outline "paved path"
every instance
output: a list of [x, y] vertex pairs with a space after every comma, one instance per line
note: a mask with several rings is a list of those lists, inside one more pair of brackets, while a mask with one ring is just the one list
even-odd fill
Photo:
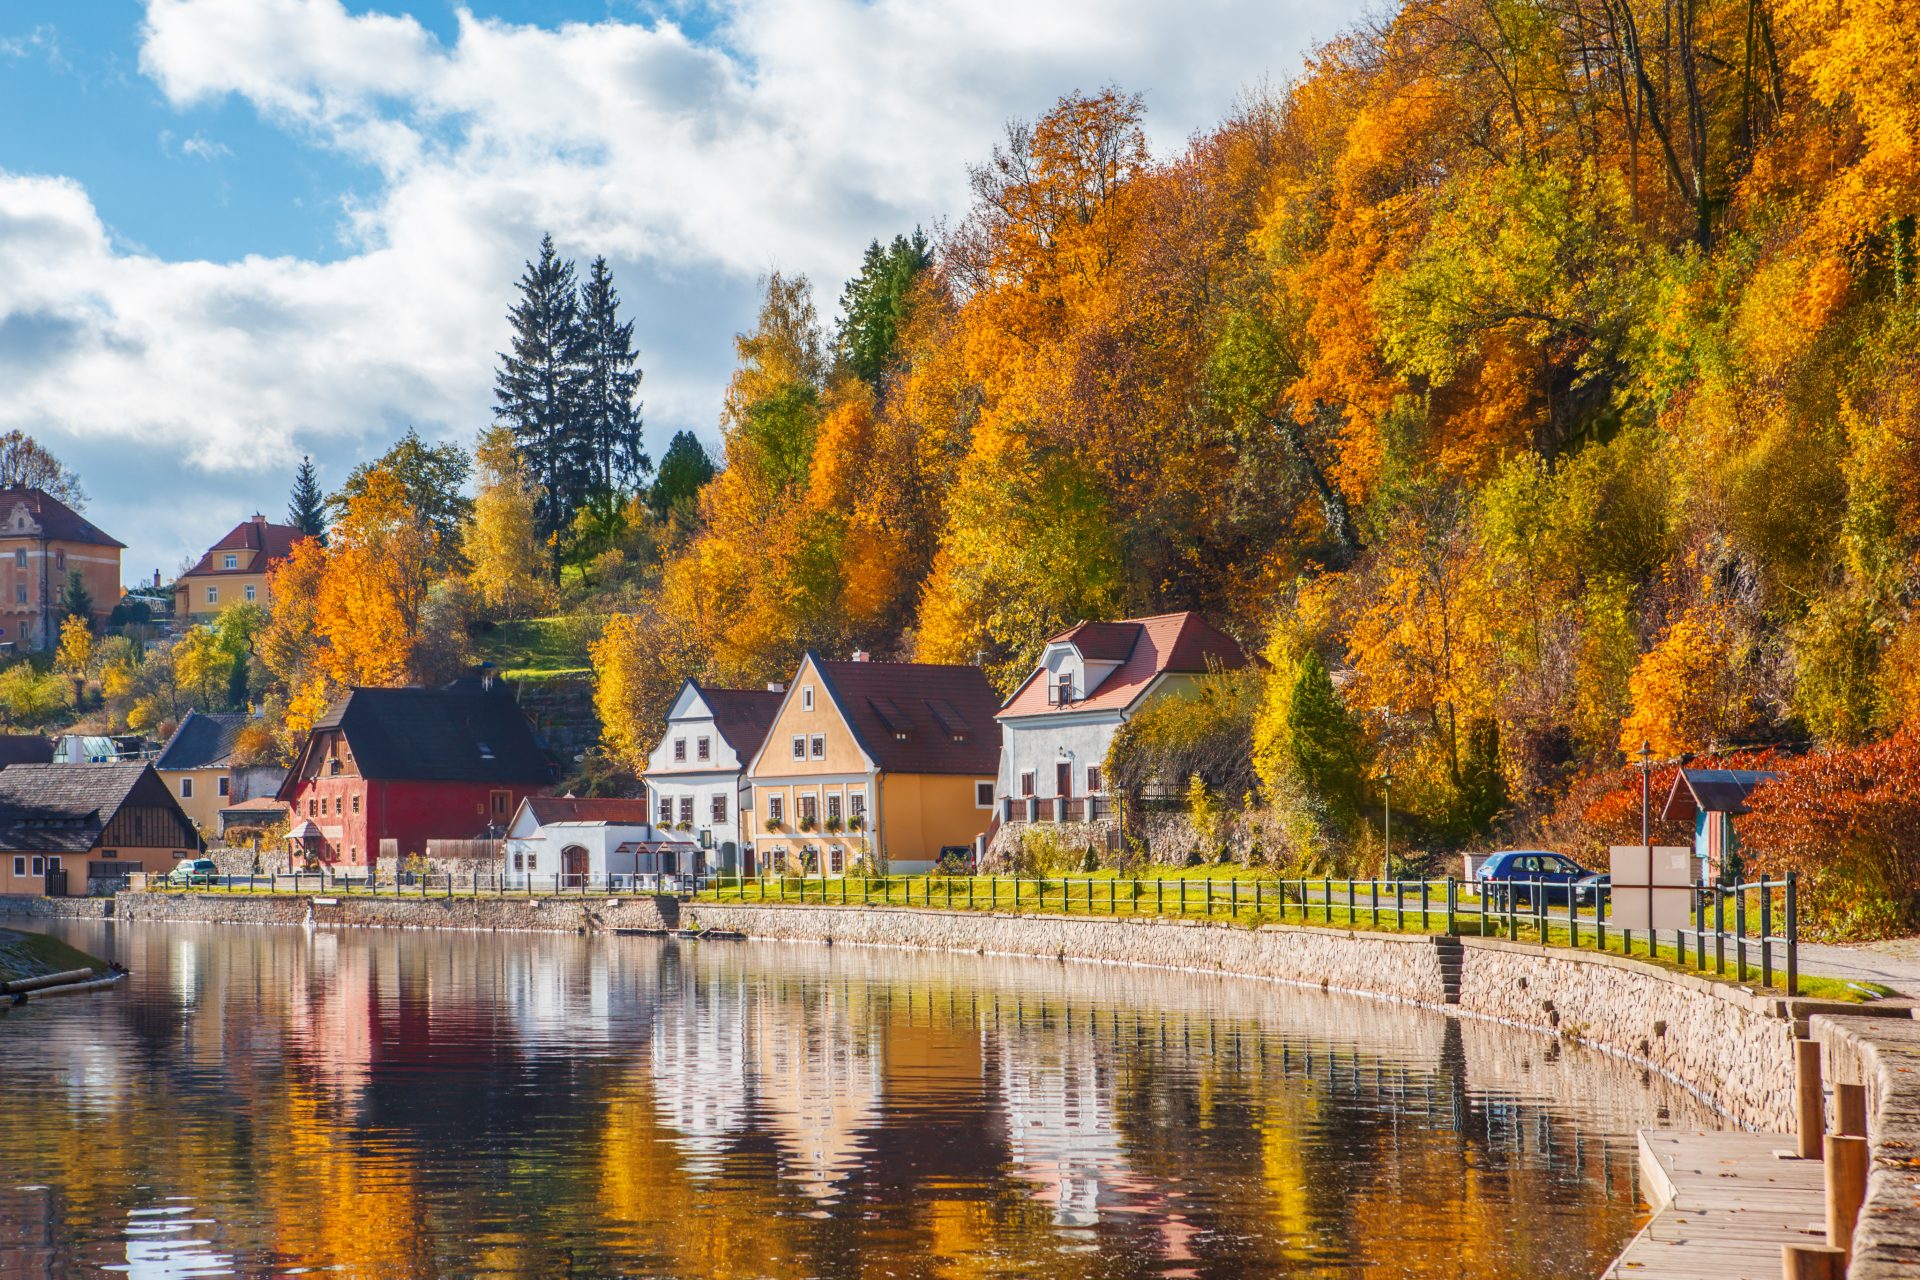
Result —
[[1793, 1138], [1782, 1134], [1708, 1133], [1642, 1130], [1639, 1135], [1643, 1190], [1657, 1207], [1654, 1218], [1606, 1273], [1607, 1280], [1639, 1276], [1645, 1280], [1778, 1280], [1782, 1272], [1782, 1244], [1825, 1244], [1823, 1168], [1819, 1162], [1779, 1159], [1774, 1152], [1792, 1146]]
[[1920, 999], [1920, 939], [1900, 939], [1891, 941], [1849, 946], [1837, 946], [1802, 943], [1799, 949], [1801, 971], [1805, 973], [1862, 982], [1877, 982], [1892, 988], [1901, 995]]

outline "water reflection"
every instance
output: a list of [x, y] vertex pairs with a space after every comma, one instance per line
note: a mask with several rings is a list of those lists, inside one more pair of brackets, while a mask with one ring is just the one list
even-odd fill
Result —
[[0, 1079], [29, 1082], [34, 1105], [10, 1109], [0, 1138], [0, 1273], [257, 1274], [319, 1267], [367, 1277], [561, 1273], [699, 1276], [1592, 1276], [1635, 1225], [1631, 1131], [1644, 1123], [1713, 1123], [1687, 1095], [1614, 1060], [1480, 1022], [1271, 985], [1103, 967], [867, 950], [566, 937], [74, 924], [60, 927], [77, 944], [127, 961], [136, 977], [112, 997], [31, 1005], [0, 1024]]

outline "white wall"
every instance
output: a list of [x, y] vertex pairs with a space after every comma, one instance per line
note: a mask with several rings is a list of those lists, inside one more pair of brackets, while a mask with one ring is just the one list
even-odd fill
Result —
[[[750, 791], [743, 782], [743, 763], [716, 728], [711, 712], [693, 686], [684, 686], [668, 714], [666, 731], [651, 753], [646, 773], [648, 815], [658, 824], [662, 798], [673, 802], [673, 823], [680, 822], [683, 801], [692, 800], [691, 829], [672, 833], [681, 838], [710, 844], [707, 864], [716, 871], [739, 867], [742, 810], [751, 806]], [[712, 820], [712, 802], [717, 794], [727, 798], [727, 818], [722, 823]], [[698, 749], [700, 738], [708, 739], [710, 759], [700, 761]], [[675, 760], [674, 742], [685, 742], [685, 760]]]

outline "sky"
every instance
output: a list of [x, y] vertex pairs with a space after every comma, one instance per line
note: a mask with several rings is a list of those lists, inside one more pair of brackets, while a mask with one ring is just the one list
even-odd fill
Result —
[[737, 332], [749, 325], [767, 272], [806, 273], [826, 319], [868, 242], [965, 216], [967, 165], [986, 159], [1009, 119], [1038, 117], [1063, 93], [1112, 85], [1144, 95], [1156, 154], [1216, 122], [1246, 90], [1282, 82], [1356, 14], [1339, 0], [624, 0], [380, 0], [0, 0], [0, 428], [28, 431], [81, 473], [92, 520], [127, 544], [125, 578], [169, 577], [255, 509], [283, 519], [293, 467], [310, 453], [329, 489], [406, 429], [467, 444], [491, 421], [493, 376], [515, 280], [547, 230], [568, 258], [608, 257], [640, 347], [648, 446], [657, 457], [674, 431], [690, 428], [718, 453], [718, 411]]

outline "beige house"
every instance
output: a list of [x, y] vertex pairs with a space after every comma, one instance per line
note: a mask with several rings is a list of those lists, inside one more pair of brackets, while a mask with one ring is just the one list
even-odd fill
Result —
[[897, 874], [927, 871], [945, 854], [967, 855], [992, 820], [999, 751], [996, 695], [978, 667], [854, 661], [828, 662], [809, 652], [788, 687], [773, 723], [747, 770], [753, 807], [744, 836], [750, 843], [745, 867], [840, 876], [860, 862]]
[[183, 626], [209, 622], [227, 607], [241, 602], [268, 606], [268, 571], [273, 563], [286, 557], [303, 534], [295, 527], [270, 523], [258, 512], [248, 520], [236, 526], [208, 550], [194, 566], [175, 583], [175, 619]]
[[155, 760], [155, 768], [180, 807], [202, 833], [223, 834], [226, 824], [221, 815], [239, 808], [258, 808], [264, 800], [284, 814], [285, 806], [273, 798], [286, 774], [280, 768], [236, 765], [233, 756], [235, 743], [250, 718], [243, 713], [207, 713], [190, 709]]
[[23, 649], [48, 648], [55, 639], [62, 615], [61, 602], [72, 574], [77, 572], [91, 600], [94, 626], [103, 622], [121, 596], [121, 552], [125, 547], [60, 501], [36, 488], [0, 489], [0, 644]]
[[83, 896], [96, 886], [107, 892], [131, 872], [165, 872], [202, 848], [198, 836], [153, 769], [143, 761], [96, 764], [16, 764], [0, 770], [0, 895]]

